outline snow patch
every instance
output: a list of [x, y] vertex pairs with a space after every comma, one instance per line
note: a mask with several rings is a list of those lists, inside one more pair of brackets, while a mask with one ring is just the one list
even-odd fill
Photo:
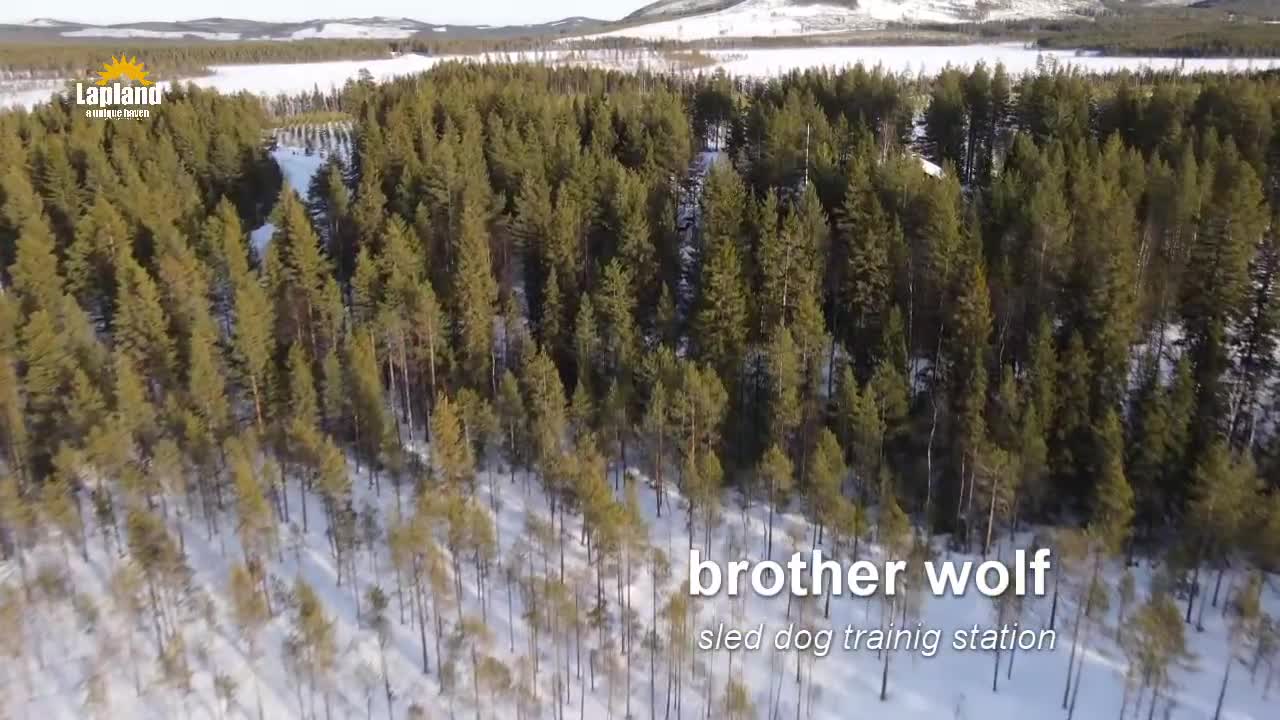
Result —
[[295, 31], [290, 35], [291, 39], [402, 39], [410, 37], [417, 32], [416, 28], [399, 24], [378, 23], [374, 24], [359, 24], [336, 22], [327, 22], [315, 27], [310, 27]]
[[275, 225], [269, 222], [251, 231], [249, 237], [250, 243], [258, 257], [262, 257], [275, 232]]
[[148, 39], [184, 39], [195, 38], [222, 41], [233, 41], [241, 39], [240, 33], [228, 32], [182, 31], [161, 31], [133, 28], [101, 27], [90, 27], [77, 30], [60, 32], [61, 36], [69, 38], [125, 38]]
[[943, 173], [942, 167], [921, 156], [917, 158], [923, 171], [928, 175], [935, 177], [942, 177]]

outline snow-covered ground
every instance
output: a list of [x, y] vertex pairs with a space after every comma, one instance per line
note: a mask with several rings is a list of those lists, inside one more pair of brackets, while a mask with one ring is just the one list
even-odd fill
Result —
[[1045, 64], [1070, 67], [1086, 73], [1103, 73], [1125, 69], [1178, 70], [1187, 73], [1202, 72], [1240, 72], [1280, 68], [1280, 58], [1245, 59], [1235, 58], [1186, 58], [1105, 56], [1068, 50], [1046, 50], [1030, 48], [1017, 43], [941, 46], [869, 46], [788, 48], [723, 51], [707, 51], [712, 55], [726, 59], [716, 66], [731, 74], [761, 77], [778, 75], [792, 70], [819, 67], [846, 67], [861, 63], [866, 66], [880, 66], [892, 72], [933, 74], [946, 67], [971, 67], [981, 61], [990, 67], [1002, 62], [1008, 72], [1015, 75], [1034, 70]]
[[66, 84], [66, 80], [54, 78], [41, 78], [24, 77], [0, 79], [0, 110], [10, 107], [24, 107], [29, 108], [46, 101], [54, 94], [63, 90]]
[[324, 91], [334, 88], [339, 88], [349, 80], [356, 78], [362, 70], [366, 70], [376, 82], [425, 71], [446, 58], [442, 56], [429, 56], [409, 53], [386, 59], [317, 62], [313, 63], [233, 65], [211, 67], [212, 74], [190, 79], [191, 83], [225, 93], [247, 92], [270, 95], [309, 92], [317, 87]]
[[[352, 151], [351, 126], [345, 123], [329, 123], [322, 125], [279, 128], [273, 134], [273, 147], [271, 154], [281, 171], [285, 187], [289, 188], [305, 200], [313, 177], [321, 170], [330, 157], [336, 155], [345, 163], [350, 163]], [[269, 221], [250, 232], [250, 243], [260, 258], [274, 235], [275, 226]]]
[[[0, 657], [6, 706], [19, 717], [59, 720], [87, 717], [90, 689], [106, 690], [101, 716], [142, 720], [254, 718], [258, 703], [271, 720], [325, 716], [318, 700], [305, 715], [298, 707], [307, 704], [282, 651], [290, 633], [289, 612], [281, 611], [261, 632], [253, 657], [231, 618], [227, 588], [229, 567], [243, 559], [229, 511], [218, 519], [222, 532], [210, 535], [203, 520], [180, 520], [192, 577], [186, 602], [174, 608], [192, 675], [189, 691], [165, 685], [160, 677], [149, 623], [124, 620], [117, 607], [111, 579], [128, 561], [113, 550], [103, 552], [99, 528], [93, 527], [87, 560], [52, 538], [26, 557], [28, 569], [43, 568], [54, 578], [65, 568], [70, 585], [25, 612], [17, 639], [26, 649], [25, 658]], [[997, 626], [993, 602], [978, 594], [925, 598], [908, 626], [942, 631], [942, 645], [931, 658], [920, 651], [898, 650], [891, 657], [886, 702], [878, 701], [883, 661], [872, 649], [842, 650], [843, 628], [876, 629], [883, 623], [877, 599], [835, 598], [825, 619], [821, 599], [763, 598], [746, 593], [735, 600], [725, 595], [691, 601], [693, 643], [704, 629], [765, 626], [765, 642], [788, 625], [835, 631], [830, 653], [693, 651], [683, 666], [682, 717], [700, 717], [712, 701], [711, 717], [722, 717], [724, 687], [731, 674], [746, 686], [755, 718], [848, 718], [851, 712], [896, 720], [1008, 720], [1065, 715], [1060, 706], [1071, 643], [1072, 592], [1059, 603], [1054, 648], [1000, 655], [997, 693], [991, 689], [998, 656], [991, 652], [951, 649], [952, 631]], [[660, 607], [684, 586], [690, 544], [718, 562], [764, 558], [765, 510], [757, 505], [743, 512], [729, 492], [709, 547], [703, 547], [700, 527], [690, 540], [678, 497], [669, 495], [665, 516], [656, 518], [653, 492], [641, 476], [638, 495], [648, 543], [670, 561], [670, 571], [656, 574], [637, 551], [629, 581], [619, 584], [613, 569], [603, 580], [609, 610], [604, 630], [543, 627], [533, 636], [521, 587], [508, 588], [505, 571], [559, 578], [558, 538], [563, 537], [565, 573], [585, 612], [595, 599], [596, 585], [576, 516], [541, 546], [529, 528], [550, 515], [535, 478], [481, 473], [476, 503], [494, 518], [503, 566], [491, 572], [482, 602], [469, 559], [461, 559], [463, 602], [444, 607], [446, 623], [463, 614], [480, 619], [487, 632], [477, 647], [518, 673], [536, 652], [541, 665], [535, 684], [544, 702], [535, 717], [552, 717], [553, 673], [562, 668], [572, 679], [566, 716], [595, 720], [622, 716], [626, 706], [635, 718], [664, 715], [671, 697], [666, 682], [670, 640]], [[387, 709], [375, 634], [360, 617], [349, 577], [339, 586], [319, 499], [308, 495], [309, 531], [301, 530], [298, 486], [287, 486], [293, 522], [279, 529], [280, 549], [270, 557], [271, 584], [283, 591], [301, 577], [318, 592], [336, 635], [336, 668], [322, 685], [331, 689], [332, 718], [403, 717], [414, 702], [431, 718], [470, 716], [471, 668], [465, 645], [452, 664], [456, 685], [451, 698], [441, 694], [437, 671], [441, 660], [427, 633], [433, 673], [422, 674], [420, 636], [411, 611], [402, 616], [391, 560], [381, 542], [358, 550], [356, 587], [362, 591], [376, 581], [391, 596], [387, 675], [394, 706]], [[1204, 633], [1186, 627], [1198, 670], [1176, 669], [1155, 717], [1195, 720], [1211, 718], [1227, 655], [1227, 640], [1220, 608], [1207, 611]], [[1120, 611], [1113, 595], [1110, 611], [1084, 648], [1076, 717], [1087, 720], [1116, 717], [1121, 706], [1126, 663], [1113, 638]], [[1234, 669], [1223, 716], [1231, 720], [1272, 720], [1277, 700], [1265, 696], [1269, 666], [1255, 674], [1246, 663]], [[660, 644], [651, 687], [649, 643], [635, 643], [629, 683], [621, 650], [601, 641], [617, 637], [619, 596], [629, 596], [638, 640], [657, 627]], [[377, 518], [374, 535], [385, 533], [398, 505], [386, 479], [375, 496], [368, 475], [352, 471], [356, 510]], [[811, 527], [800, 515], [785, 512], [776, 519], [774, 559], [810, 549]], [[1029, 597], [1016, 620], [1022, 629], [1043, 630], [1051, 611], [1051, 599]], [[517, 717], [508, 695], [484, 693], [484, 718]], [[1134, 570], [1139, 605], [1154, 569], [1144, 563]], [[1280, 596], [1270, 585], [1263, 600], [1270, 613], [1280, 612]], [[214, 679], [221, 676], [235, 687], [225, 707]], [[9, 562], [0, 584], [16, 588], [19, 574]], [[882, 560], [881, 549], [867, 542], [859, 557]], [[1120, 570], [1110, 568], [1104, 582], [1114, 591]]]
[[[213, 66], [209, 75], [178, 80], [227, 93], [247, 92], [261, 95], [296, 94], [313, 91], [317, 88], [323, 91], [339, 88], [349, 80], [357, 78], [362, 70], [366, 70], [376, 82], [424, 71], [447, 58], [443, 56], [428, 56], [416, 54], [404, 54], [383, 59], [315, 62], [311, 63], [233, 65]], [[10, 89], [4, 81], [0, 81], [0, 108], [8, 106], [30, 106], [47, 100], [52, 92], [60, 90], [67, 80], [41, 80], [39, 87]], [[171, 84], [171, 80], [162, 80], [159, 84], [166, 89]]]

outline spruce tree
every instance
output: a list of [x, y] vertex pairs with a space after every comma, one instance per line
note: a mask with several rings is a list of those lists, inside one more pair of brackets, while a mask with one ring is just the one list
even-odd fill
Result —
[[492, 275], [488, 233], [481, 207], [472, 202], [463, 208], [458, 245], [457, 268], [453, 292], [454, 323], [458, 344], [459, 360], [466, 380], [475, 387], [488, 389], [491, 394], [496, 383], [496, 371], [493, 360], [494, 346], [493, 321], [497, 305], [497, 287]]
[[63, 284], [55, 251], [55, 242], [44, 216], [36, 215], [28, 217], [23, 223], [17, 241], [14, 264], [7, 270], [18, 295], [23, 311], [29, 314], [39, 309], [54, 313], [61, 305]]
[[772, 559], [774, 518], [775, 512], [784, 502], [792, 488], [794, 480], [792, 463], [775, 443], [767, 449], [756, 469], [757, 479], [765, 488], [769, 507], [768, 527], [766, 537], [766, 559]]
[[709, 255], [704, 262], [701, 275], [699, 300], [694, 321], [694, 329], [697, 337], [699, 357], [714, 366], [722, 377], [732, 380], [739, 375], [746, 343], [746, 324], [748, 315], [741, 263], [735, 241], [721, 238], [709, 247]]

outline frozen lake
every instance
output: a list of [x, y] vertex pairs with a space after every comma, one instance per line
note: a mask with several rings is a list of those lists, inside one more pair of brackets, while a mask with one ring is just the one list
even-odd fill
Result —
[[894, 72], [934, 74], [946, 67], [971, 67], [982, 61], [991, 66], [1001, 62], [1011, 75], [1033, 71], [1043, 63], [1053, 63], [1091, 73], [1102, 73], [1125, 69], [1179, 70], [1183, 72], [1242, 72], [1280, 67], [1280, 58], [1243, 59], [1239, 58], [1191, 58], [1104, 56], [1069, 50], [1047, 50], [1028, 48], [1019, 43], [941, 46], [866, 46], [759, 49], [740, 51], [716, 51], [709, 54], [730, 58], [718, 66], [735, 75], [773, 76], [795, 69], [818, 67], [846, 67], [861, 63], [866, 66], [881, 66]]
[[[775, 76], [790, 70], [819, 67], [878, 66], [897, 73], [932, 74], [947, 66], [971, 67], [981, 61], [991, 66], [1001, 62], [1014, 75], [1051, 63], [1097, 74], [1122, 69], [1178, 70], [1184, 72], [1236, 72], [1280, 68], [1280, 59], [1129, 57], [1102, 56], [1065, 50], [1039, 50], [1014, 43], [943, 46], [858, 46], [731, 50], [707, 52], [722, 61], [713, 68], [703, 68], [703, 73], [720, 67], [731, 74], [761, 77]], [[263, 95], [292, 94], [340, 87], [364, 69], [377, 81], [422, 72], [443, 61], [462, 59], [483, 62], [527, 62], [553, 64], [598, 65], [620, 70], [638, 69], [663, 70], [664, 59], [649, 49], [622, 52], [597, 50], [585, 51], [551, 50], [547, 51], [466, 56], [430, 56], [411, 54], [379, 60], [359, 60], [306, 63], [214, 66], [211, 74], [187, 80], [195, 84], [228, 93], [245, 91]], [[47, 98], [63, 84], [54, 80], [16, 81], [0, 79], [0, 106], [31, 106]]]

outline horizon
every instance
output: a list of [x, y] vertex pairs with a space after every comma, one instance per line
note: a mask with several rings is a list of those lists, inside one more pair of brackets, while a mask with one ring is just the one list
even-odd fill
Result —
[[32, 12], [30, 7], [11, 7], [0, 11], [0, 24], [25, 25], [41, 20], [88, 25], [114, 25], [144, 22], [187, 22], [213, 18], [262, 22], [291, 23], [339, 19], [365, 20], [375, 18], [404, 19], [439, 25], [516, 25], [541, 23], [577, 16], [606, 20], [620, 19], [646, 4], [646, 0], [600, 0], [588, 4], [578, 0], [547, 0], [534, 4], [516, 2], [512, 0], [480, 0], [463, 6], [426, 8], [411, 0], [375, 0], [359, 5], [360, 13], [352, 14], [350, 4], [336, 0], [276, 3], [266, 10], [251, 0], [226, 0], [211, 6], [209, 12], [200, 12], [187, 5], [177, 10], [158, 0], [138, 0], [128, 5], [103, 5], [80, 0], [51, 0], [41, 4], [41, 12]]

